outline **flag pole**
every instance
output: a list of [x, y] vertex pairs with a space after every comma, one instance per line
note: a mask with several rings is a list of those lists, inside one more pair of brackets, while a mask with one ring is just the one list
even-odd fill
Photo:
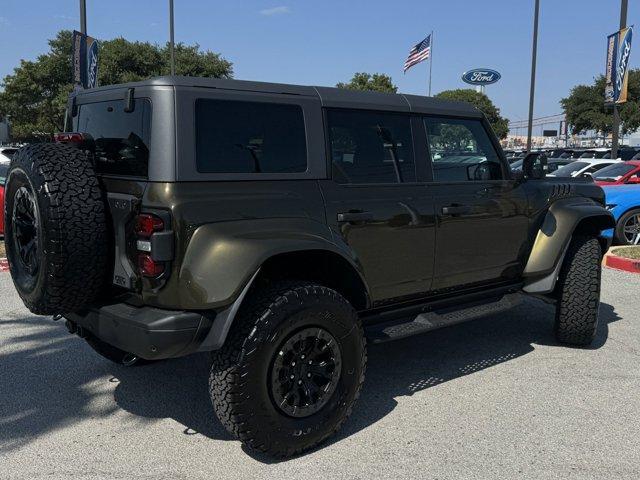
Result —
[[434, 40], [434, 36], [433, 29], [431, 33], [430, 46], [430, 60], [429, 75], [428, 96], [431, 96], [432, 74], [433, 49]]

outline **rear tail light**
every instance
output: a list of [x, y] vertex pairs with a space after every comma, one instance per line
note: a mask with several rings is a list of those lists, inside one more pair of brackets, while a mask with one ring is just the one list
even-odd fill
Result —
[[151, 214], [141, 214], [136, 217], [135, 225], [134, 229], [137, 236], [149, 239], [153, 233], [164, 230], [164, 221], [159, 217], [155, 215]]
[[55, 133], [53, 137], [56, 143], [81, 143], [86, 139], [82, 133], [72, 132], [63, 132], [61, 133]]
[[144, 277], [156, 278], [164, 274], [167, 269], [167, 264], [173, 257], [173, 232], [166, 230], [166, 224], [164, 219], [157, 215], [149, 213], [141, 213], [135, 218], [134, 231], [136, 238], [137, 261], [138, 271]]
[[144, 253], [138, 253], [138, 269], [141, 275], [148, 277], [157, 277], [161, 275], [165, 271], [165, 267], [163, 262], [158, 262], [154, 261], [150, 254]]

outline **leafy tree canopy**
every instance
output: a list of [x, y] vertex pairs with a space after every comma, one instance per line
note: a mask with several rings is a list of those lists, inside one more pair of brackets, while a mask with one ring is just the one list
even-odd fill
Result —
[[[560, 102], [565, 111], [567, 123], [571, 126], [572, 133], [577, 134], [590, 130], [598, 132], [604, 135], [611, 133], [613, 120], [612, 109], [604, 105], [605, 77], [601, 75], [595, 78], [593, 85], [578, 85], [572, 89], [568, 97], [563, 98]], [[640, 69], [634, 69], [629, 71], [628, 91], [627, 102], [619, 106], [622, 132], [626, 134], [637, 130], [640, 126]]]
[[484, 113], [498, 138], [502, 139], [507, 136], [509, 129], [508, 125], [510, 121], [500, 115], [500, 111], [486, 94], [470, 89], [455, 89], [453, 90], [446, 90], [441, 92], [436, 95], [437, 98], [448, 100], [461, 101], [470, 103]]
[[353, 90], [364, 90], [381, 92], [386, 93], [397, 93], [397, 86], [394, 85], [390, 76], [383, 74], [376, 73], [372, 74], [361, 72], [359, 72], [354, 74], [353, 78], [347, 83], [338, 83], [336, 87]]
[[[14, 72], [3, 79], [2, 84], [4, 91], [0, 92], [0, 118], [7, 115], [11, 117], [13, 136], [18, 139], [28, 139], [41, 134], [46, 135], [62, 130], [67, 98], [73, 87], [71, 82], [72, 68], [72, 31], [62, 30], [49, 42], [50, 50], [33, 61], [22, 60]], [[100, 41], [98, 72], [98, 85], [115, 84], [140, 80], [169, 73], [169, 48], [145, 42], [130, 42], [120, 37], [109, 41]], [[210, 51], [201, 51], [198, 45], [189, 46], [180, 43], [175, 45], [176, 71], [178, 75], [230, 78], [233, 73], [232, 64], [217, 54]]]

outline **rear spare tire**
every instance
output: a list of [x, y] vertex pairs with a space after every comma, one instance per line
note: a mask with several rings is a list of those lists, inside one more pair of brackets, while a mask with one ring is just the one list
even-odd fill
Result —
[[108, 252], [106, 207], [93, 166], [82, 151], [63, 144], [33, 144], [20, 149], [12, 160], [5, 187], [5, 246], [11, 274], [16, 290], [29, 310], [36, 314], [61, 314], [79, 310], [94, 300], [104, 285]]

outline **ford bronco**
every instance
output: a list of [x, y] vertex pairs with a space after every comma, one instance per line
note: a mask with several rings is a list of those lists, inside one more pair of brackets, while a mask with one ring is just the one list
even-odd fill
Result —
[[363, 385], [367, 355], [365, 345], [417, 334], [509, 309], [524, 293], [556, 305], [555, 334], [560, 343], [588, 346], [595, 334], [598, 317], [601, 259], [609, 245], [600, 232], [614, 226], [601, 189], [589, 179], [553, 179], [545, 177], [545, 157], [529, 154], [520, 173], [514, 175], [484, 115], [470, 105], [417, 96], [216, 79], [165, 77], [76, 92], [69, 99], [65, 132], [56, 135], [54, 143], [33, 144], [20, 149], [11, 162], [6, 183], [6, 247], [13, 283], [25, 304], [33, 313], [65, 318], [68, 330], [81, 336], [101, 355], [124, 366], [210, 351], [209, 388], [214, 411], [224, 426], [248, 446], [275, 456], [289, 456], [311, 448], [338, 430], [348, 417]]

